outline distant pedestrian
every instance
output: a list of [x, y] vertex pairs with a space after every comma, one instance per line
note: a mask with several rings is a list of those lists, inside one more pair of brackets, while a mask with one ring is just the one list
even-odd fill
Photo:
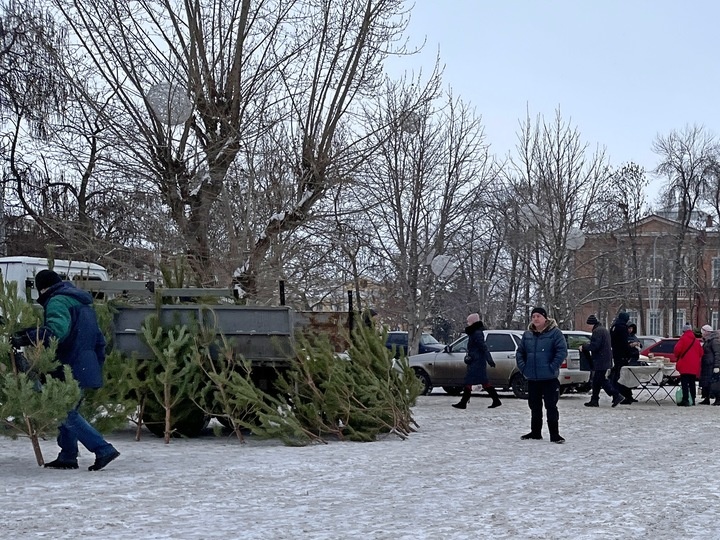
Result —
[[709, 325], [704, 325], [701, 329], [703, 341], [703, 355], [701, 363], [701, 372], [699, 382], [702, 400], [698, 404], [705, 405], [710, 405], [710, 399], [715, 398], [713, 405], [720, 405], [720, 392], [714, 391], [713, 386], [720, 387], [720, 335]]
[[633, 355], [629, 341], [628, 327], [629, 315], [627, 312], [621, 312], [617, 316], [613, 324], [610, 329], [612, 353], [613, 353], [613, 367], [611, 373], [611, 381], [625, 399], [620, 403], [627, 406], [636, 401], [632, 395], [632, 389], [618, 383], [620, 376], [622, 367], [628, 366]]
[[534, 307], [531, 313], [531, 322], [522, 337], [516, 353], [516, 360], [518, 368], [528, 381], [528, 405], [531, 411], [531, 431], [520, 439], [542, 439], [543, 403], [546, 410], [548, 428], [551, 442], [562, 443], [566, 441], [559, 433], [559, 412], [557, 406], [560, 391], [559, 372], [560, 367], [567, 357], [567, 343], [555, 320], [548, 317], [545, 309], [541, 307]]
[[640, 351], [642, 347], [642, 343], [637, 336], [637, 327], [635, 323], [631, 323], [627, 325], [628, 331], [628, 343], [630, 347], [630, 356], [629, 365], [638, 365], [639, 363]]
[[467, 318], [465, 332], [468, 336], [467, 353], [465, 359], [467, 365], [462, 398], [459, 402], [451, 406], [460, 409], [466, 409], [472, 393], [472, 386], [480, 384], [493, 400], [489, 408], [496, 408], [502, 404], [495, 388], [489, 384], [487, 373], [486, 364], [495, 367], [495, 363], [486, 345], [484, 337], [484, 326], [478, 313], [472, 313]]
[[[61, 364], [69, 366], [83, 393], [103, 386], [102, 370], [105, 359], [105, 340], [98, 324], [96, 314], [92, 307], [92, 296], [87, 292], [77, 288], [70, 282], [62, 280], [56, 272], [42, 269], [35, 277], [36, 287], [40, 294], [38, 302], [44, 309], [44, 321], [42, 326], [27, 328], [16, 333], [12, 338], [12, 345], [17, 348], [38, 343], [49, 345], [51, 339], [58, 339], [57, 359]], [[103, 438], [101, 434], [81, 416], [78, 410], [83, 400], [82, 396], [80, 402], [68, 413], [66, 418], [60, 426], [57, 441], [60, 451], [58, 458], [43, 466], [53, 469], [78, 469], [78, 441], [95, 455], [95, 463], [88, 468], [93, 472], [102, 469], [119, 456], [119, 452]]]
[[612, 407], [616, 407], [624, 398], [612, 382], [608, 380], [606, 375], [608, 370], [612, 369], [612, 356], [611, 339], [609, 331], [603, 327], [594, 314], [588, 317], [586, 324], [592, 325], [592, 335], [589, 343], [580, 346], [579, 349], [582, 352], [590, 353], [592, 362], [592, 373], [591, 384], [592, 392], [590, 401], [584, 404], [587, 407], [599, 407], [599, 398], [600, 390], [604, 389], [607, 394], [612, 397]]
[[674, 352], [676, 359], [675, 366], [680, 375], [682, 398], [677, 406], [690, 406], [695, 403], [696, 393], [696, 379], [701, 375], [701, 365], [703, 353], [703, 349], [695, 335], [691, 324], [686, 324], [683, 329], [683, 333], [674, 347]]

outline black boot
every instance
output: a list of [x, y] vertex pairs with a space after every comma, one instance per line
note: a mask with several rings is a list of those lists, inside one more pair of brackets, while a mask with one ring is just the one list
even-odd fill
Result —
[[720, 406], [720, 397], [717, 397], [713, 403], [712, 405], [715, 406]]
[[548, 421], [548, 427], [550, 434], [550, 441], [556, 443], [561, 444], [565, 442], [564, 438], [560, 436], [559, 431], [559, 423], [556, 421]]
[[589, 407], [599, 407], [599, 396], [597, 395], [592, 395], [590, 401], [585, 403], [584, 406]]
[[491, 386], [490, 386], [485, 389], [492, 399], [492, 403], [490, 404], [488, 408], [495, 408], [501, 406], [502, 403], [495, 388]]
[[616, 407], [619, 403], [624, 403], [624, 399], [623, 395], [618, 392], [613, 396], [612, 407]]
[[541, 433], [542, 429], [542, 418], [538, 419], [534, 418], [531, 418], [531, 432], [521, 436], [521, 440], [527, 440], [534, 439], [538, 440], [543, 438]]
[[698, 401], [698, 405], [710, 405], [710, 398], [708, 397], [704, 397], [699, 403]]
[[460, 401], [456, 404], [453, 404], [452, 407], [459, 409], [466, 409], [468, 403], [471, 395], [471, 387], [465, 387]]

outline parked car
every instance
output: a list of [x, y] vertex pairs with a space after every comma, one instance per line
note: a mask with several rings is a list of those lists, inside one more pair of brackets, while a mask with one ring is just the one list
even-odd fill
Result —
[[646, 348], [658, 342], [663, 339], [661, 336], [648, 336], [642, 335], [640, 336], [636, 336], [641, 343], [641, 349]]
[[[462, 391], [466, 369], [464, 358], [467, 351], [468, 336], [463, 336], [447, 346], [441, 351], [409, 356], [409, 364], [423, 385], [422, 394], [429, 394], [434, 387], [442, 387], [449, 395], [459, 395]], [[485, 330], [485, 340], [496, 366], [487, 368], [489, 383], [499, 389], [510, 390], [519, 398], [527, 399], [527, 381], [517, 368], [515, 356], [523, 332], [515, 330]], [[560, 371], [561, 392], [587, 384], [589, 380], [589, 372], [579, 372], [579, 352], [575, 350], [576, 355], [572, 355], [575, 359], [567, 359]], [[569, 369], [568, 364], [575, 366]]]
[[592, 334], [585, 331], [573, 330], [571, 331], [562, 331], [565, 337], [568, 349], [568, 357], [565, 363], [561, 367], [560, 373], [561, 391], [567, 391], [586, 392], [591, 389], [590, 378], [590, 372], [586, 371], [580, 371], [580, 354], [578, 348], [590, 341]]
[[[408, 354], [408, 332], [404, 331], [392, 331], [388, 333], [387, 339], [385, 344], [388, 349], [395, 347], [397, 352], [396, 356], [400, 357], [400, 350], [406, 357]], [[422, 333], [420, 338], [419, 347], [419, 354], [440, 351], [446, 346], [438, 342], [430, 333]]]
[[658, 341], [648, 346], [641, 350], [640, 354], [649, 357], [651, 354], [655, 357], [663, 357], [668, 359], [672, 362], [677, 362], [673, 351], [675, 346], [680, 338], [663, 338]]

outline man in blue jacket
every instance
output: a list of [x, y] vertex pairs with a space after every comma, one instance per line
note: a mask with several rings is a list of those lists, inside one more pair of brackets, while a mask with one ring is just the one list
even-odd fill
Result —
[[[40, 294], [38, 301], [44, 310], [44, 322], [42, 326], [29, 328], [16, 333], [11, 340], [14, 347], [19, 347], [42, 343], [48, 347], [52, 338], [58, 340], [57, 359], [61, 364], [70, 366], [73, 375], [82, 390], [100, 388], [103, 384], [102, 369], [105, 358], [105, 340], [99, 327], [92, 303], [92, 297], [88, 292], [78, 289], [69, 282], [63, 282], [58, 274], [50, 270], [42, 270], [35, 276], [35, 284]], [[102, 435], [83, 418], [78, 411], [83, 398], [68, 414], [66, 420], [60, 425], [57, 441], [61, 449], [57, 459], [45, 464], [45, 468], [62, 469], [78, 469], [78, 441], [95, 455], [95, 463], [89, 467], [90, 472], [100, 470], [121, 454], [103, 439]]]
[[558, 378], [560, 367], [567, 357], [567, 346], [565, 338], [554, 319], [548, 318], [546, 310], [541, 307], [534, 307], [531, 313], [531, 322], [522, 337], [520, 345], [516, 352], [516, 360], [518, 368], [528, 380], [528, 404], [531, 411], [531, 432], [525, 435], [520, 439], [542, 439], [543, 402], [546, 410], [550, 440], [555, 443], [564, 443], [565, 439], [559, 435], [559, 415], [557, 404], [559, 397], [560, 383]]

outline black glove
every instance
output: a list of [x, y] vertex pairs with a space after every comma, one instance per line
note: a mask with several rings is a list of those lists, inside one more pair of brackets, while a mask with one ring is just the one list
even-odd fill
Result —
[[10, 342], [13, 347], [17, 349], [26, 346], [30, 345], [32, 342], [25, 330], [16, 333], [10, 338]]
[[496, 363], [492, 359], [488, 359], [487, 363], [488, 361], [489, 366], [493, 368], [496, 367]]

